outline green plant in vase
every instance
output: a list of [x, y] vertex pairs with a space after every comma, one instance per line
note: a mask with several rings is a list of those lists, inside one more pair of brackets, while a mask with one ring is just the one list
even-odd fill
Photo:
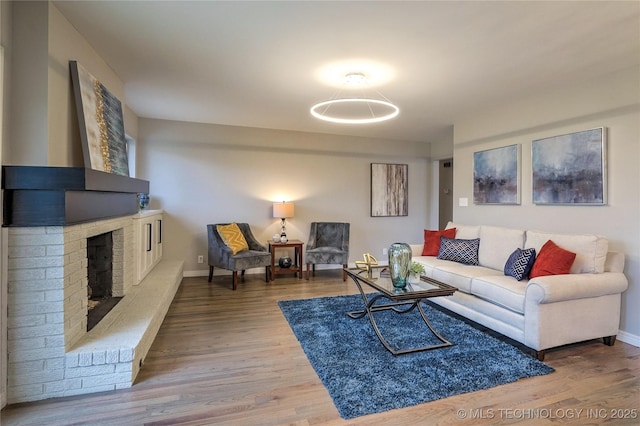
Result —
[[412, 261], [411, 265], [410, 266], [410, 273], [420, 275], [424, 273], [425, 271], [424, 267], [422, 264], [415, 261]]
[[412, 261], [410, 265], [409, 272], [409, 280], [411, 283], [415, 283], [419, 282], [421, 274], [425, 272], [424, 266], [422, 264], [415, 261]]

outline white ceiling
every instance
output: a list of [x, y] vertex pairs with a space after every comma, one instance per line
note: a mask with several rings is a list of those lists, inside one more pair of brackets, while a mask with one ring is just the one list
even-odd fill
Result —
[[[557, 88], [571, 82], [580, 82], [640, 64], [640, 1], [555, 2], [367, 1], [258, 1], [54, 1], [58, 8], [125, 83], [127, 105], [141, 117], [428, 142], [439, 142], [455, 122], [482, 109]], [[340, 77], [350, 71], [361, 71], [369, 76], [378, 91], [400, 107], [400, 115], [392, 121], [361, 126], [324, 123], [310, 116], [309, 109], [314, 103], [333, 97], [337, 89], [325, 81], [327, 77]]]

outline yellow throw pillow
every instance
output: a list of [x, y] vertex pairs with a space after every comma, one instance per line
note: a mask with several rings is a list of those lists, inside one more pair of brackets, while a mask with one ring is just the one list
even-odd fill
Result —
[[217, 230], [224, 242], [232, 251], [234, 255], [240, 251], [249, 249], [248, 245], [245, 238], [237, 224], [235, 222], [228, 225], [217, 225]]

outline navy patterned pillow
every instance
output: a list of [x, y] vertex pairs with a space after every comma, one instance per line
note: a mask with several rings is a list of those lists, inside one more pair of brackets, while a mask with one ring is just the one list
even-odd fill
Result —
[[444, 237], [441, 237], [441, 242], [439, 252], [437, 256], [438, 259], [448, 260], [469, 265], [477, 265], [479, 264], [478, 260], [479, 238], [475, 239], [452, 239]]
[[509, 257], [506, 262], [504, 269], [504, 274], [513, 277], [519, 281], [529, 277], [529, 274], [536, 258], [536, 252], [534, 248], [530, 248], [524, 250], [517, 248]]

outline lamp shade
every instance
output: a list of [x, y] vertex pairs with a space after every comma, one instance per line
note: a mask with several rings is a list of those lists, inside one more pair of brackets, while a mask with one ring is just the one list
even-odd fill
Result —
[[294, 217], [294, 204], [290, 202], [283, 202], [279, 203], [273, 203], [273, 218], [290, 218]]

